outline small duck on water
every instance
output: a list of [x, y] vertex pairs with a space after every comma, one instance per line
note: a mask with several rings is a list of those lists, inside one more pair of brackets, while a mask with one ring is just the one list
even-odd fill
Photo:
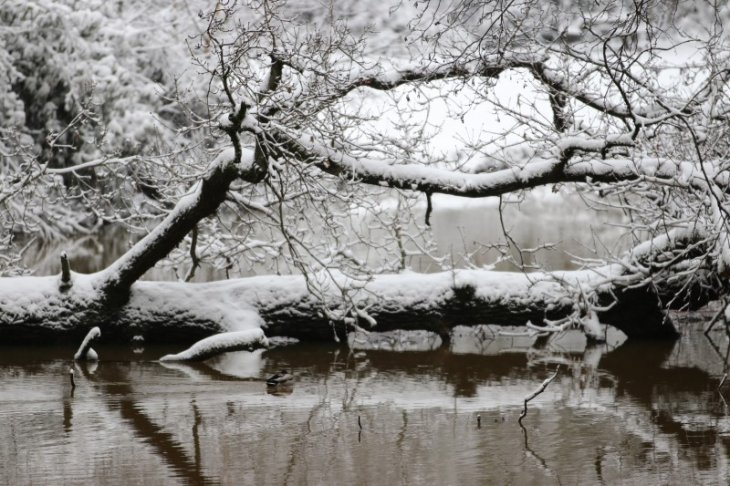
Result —
[[273, 387], [281, 384], [286, 383], [292, 380], [292, 375], [288, 372], [289, 371], [285, 369], [276, 373], [270, 377], [266, 381], [266, 386]]

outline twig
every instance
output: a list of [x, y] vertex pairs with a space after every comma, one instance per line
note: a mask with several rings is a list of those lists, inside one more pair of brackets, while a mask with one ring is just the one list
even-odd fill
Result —
[[723, 305], [721, 308], [715, 315], [707, 326], [704, 332], [705, 335], [707, 336], [716, 323], [721, 317], [722, 315], [724, 318], [724, 314], [727, 309], [727, 305], [728, 304], [723, 301]]
[[727, 378], [727, 373], [724, 373], [724, 374], [717, 388], [718, 392], [719, 392], [725, 382]]
[[432, 212], [433, 208], [432, 203], [431, 194], [430, 192], [426, 192], [426, 196], [427, 206], [425, 216], [425, 223], [427, 226], [431, 226], [430, 219]]
[[543, 393], [547, 386], [557, 377], [559, 370], [560, 366], [558, 365], [555, 370], [554, 374], [543, 381], [541, 385], [531, 394], [524, 399], [524, 407], [522, 412], [518, 420], [519, 425], [522, 426], [522, 422], [523, 418], [527, 415], [527, 405], [529, 401], [530, 401], [542, 393]]
[[191, 259], [191, 266], [184, 280], [185, 282], [189, 282], [195, 275], [196, 269], [200, 266], [200, 261], [196, 251], [196, 247], [198, 238], [198, 227], [196, 224], [191, 231], [191, 241], [189, 254]]

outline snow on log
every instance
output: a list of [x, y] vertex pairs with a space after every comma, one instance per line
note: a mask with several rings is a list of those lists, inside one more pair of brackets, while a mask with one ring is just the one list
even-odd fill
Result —
[[82, 343], [77, 351], [74, 356], [74, 360], [79, 361], [87, 360], [92, 361], [98, 360], [98, 356], [96, 352], [91, 348], [91, 344], [93, 340], [101, 336], [101, 330], [97, 327], [93, 327], [87, 334]]
[[[76, 284], [68, 293], [60, 294], [55, 287], [56, 277], [22, 277], [15, 279], [0, 279], [0, 342], [37, 342], [41, 340], [75, 340], [92, 323], [98, 325], [109, 339], [128, 339], [136, 335], [143, 335], [146, 342], [189, 342], [218, 333], [263, 327], [268, 336], [288, 336], [304, 340], [333, 340], [333, 324], [322, 315], [320, 301], [310, 293], [303, 276], [261, 276], [206, 283], [159, 282], [139, 281], [132, 286], [129, 300], [124, 305], [109, 312], [94, 306]], [[486, 324], [524, 326], [529, 321], [539, 324], [545, 319], [558, 319], [575, 312], [575, 300], [570, 288], [595, 289], [601, 300], [600, 305], [608, 305], [618, 298], [618, 304], [597, 313], [601, 322], [613, 325], [631, 337], [656, 337], [677, 335], [661, 308], [663, 298], [647, 288], [616, 288], [611, 279], [620, 275], [620, 267], [615, 265], [594, 270], [531, 274], [477, 270], [463, 270], [430, 274], [407, 273], [375, 276], [363, 287], [363, 281], [351, 282], [341, 275], [339, 285], [350, 285], [351, 299], [377, 321], [375, 327], [363, 324], [368, 331], [427, 330], [445, 337], [454, 326]], [[334, 286], [324, 292], [326, 303], [332, 310], [348, 306]], [[343, 339], [349, 329], [338, 323], [336, 329]], [[674, 297], [680, 289], [666, 288], [666, 294]], [[19, 283], [25, 292], [13, 292]], [[55, 294], [42, 290], [52, 286]]]
[[[719, 294], [718, 281], [712, 272], [698, 268], [692, 271], [691, 280], [653, 277], [654, 268], [651, 263], [661, 253], [683, 248], [696, 253], [710, 244], [701, 231], [677, 229], [636, 247], [622, 262], [589, 270], [528, 274], [470, 269], [428, 274], [408, 273], [377, 275], [365, 281], [334, 273], [336, 283], [319, 289], [324, 301], [312, 296], [302, 275], [262, 276], [204, 283], [138, 281], [133, 284], [124, 303], [117, 306], [106, 306], [95, 285], [99, 275], [74, 274], [74, 286], [64, 292], [58, 291], [58, 276], [0, 278], [0, 342], [42, 342], [48, 340], [79, 341], [94, 324], [110, 339], [130, 340], [134, 336], [143, 336], [146, 342], [192, 342], [217, 333], [263, 328], [268, 336], [287, 336], [305, 340], [333, 340], [333, 329], [343, 340], [351, 329], [340, 323], [333, 325], [322, 312], [322, 305], [333, 311], [344, 311], [354, 304], [376, 323], [359, 322], [366, 331], [426, 330], [446, 338], [454, 326], [486, 324], [526, 327], [528, 320], [537, 325], [567, 317], [579, 311], [577, 294], [595, 293], [599, 322], [612, 325], [631, 337], [666, 337], [677, 335], [664, 310], [665, 306], [697, 308]], [[346, 289], [350, 300], [344, 301], [341, 289]]]
[[248, 350], [267, 346], [268, 343], [263, 331], [259, 328], [217, 334], [200, 340], [184, 351], [176, 354], [169, 354], [162, 357], [159, 361], [201, 361], [216, 355], [231, 351]]
[[[641, 337], [676, 336], [676, 331], [660, 308], [657, 295], [643, 289], [617, 289], [611, 283], [612, 279], [621, 275], [621, 266], [613, 265], [593, 270], [530, 274], [476, 270], [462, 270], [430, 274], [408, 273], [376, 276], [358, 290], [351, 291], [351, 299], [378, 322], [372, 327], [362, 324], [368, 331], [425, 330], [446, 336], [455, 325], [491, 324], [524, 327], [528, 321], [542, 323], [544, 319], [558, 319], [575, 311], [575, 300], [570, 288], [595, 289], [605, 306], [618, 299], [618, 304], [598, 314], [601, 322], [614, 325], [630, 336]], [[309, 295], [304, 279], [298, 276], [283, 277], [255, 277], [237, 281], [235, 292], [256, 308], [266, 323], [267, 335], [286, 335], [304, 339], [331, 339], [332, 325], [318, 315], [319, 302]], [[333, 290], [327, 295], [328, 304], [333, 307], [344, 304], [333, 286]], [[338, 286], [345, 289], [350, 284], [342, 276]]]

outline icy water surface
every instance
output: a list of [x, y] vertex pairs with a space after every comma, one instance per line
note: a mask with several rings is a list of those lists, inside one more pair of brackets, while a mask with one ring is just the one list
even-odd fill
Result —
[[[730, 410], [717, 390], [729, 341], [723, 332], [713, 332], [711, 342], [699, 333], [686, 333], [678, 343], [641, 343], [587, 347], [581, 336], [567, 335], [546, 344], [532, 338], [499, 336], [483, 331], [476, 342], [463, 332], [454, 336], [451, 346], [424, 352], [351, 351], [333, 346], [297, 345], [252, 353], [236, 352], [198, 365], [164, 364], [153, 361], [171, 349], [114, 347], [101, 341], [96, 347], [102, 360], [96, 365], [72, 365], [73, 348], [0, 348], [0, 477], [3, 484], [455, 484], [726, 484], [730, 470]], [[561, 374], [531, 405], [522, 430], [516, 422], [522, 401], [559, 363]], [[293, 371], [293, 384], [269, 390], [262, 379], [283, 368]], [[67, 377], [70, 366], [75, 367], [77, 386], [73, 394]]]

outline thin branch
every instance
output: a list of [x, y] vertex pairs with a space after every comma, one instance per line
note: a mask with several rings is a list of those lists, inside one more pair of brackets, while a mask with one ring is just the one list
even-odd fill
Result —
[[188, 282], [194, 278], [196, 270], [199, 266], [200, 260], [197, 254], [196, 249], [198, 237], [198, 226], [196, 225], [191, 232], [191, 241], [189, 254], [191, 259], [191, 265], [189, 270], [184, 280], [186, 282]]
[[545, 391], [546, 387], [558, 376], [560, 366], [558, 364], [553, 375], [544, 380], [540, 386], [532, 393], [525, 398], [524, 401], [523, 410], [518, 420], [519, 425], [522, 426], [522, 421], [527, 414], [527, 404], [536, 397]]

